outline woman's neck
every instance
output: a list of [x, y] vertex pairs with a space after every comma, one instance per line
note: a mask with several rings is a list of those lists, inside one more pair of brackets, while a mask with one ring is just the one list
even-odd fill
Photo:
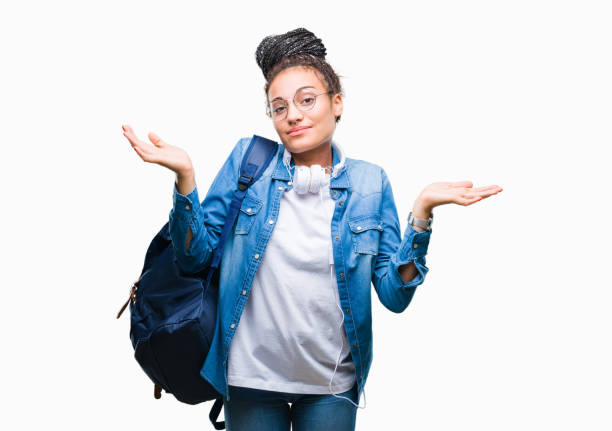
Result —
[[333, 162], [333, 155], [331, 147], [331, 144], [326, 144], [305, 152], [301, 153], [291, 153], [295, 165], [302, 165], [309, 166], [317, 164], [323, 167], [331, 167]]

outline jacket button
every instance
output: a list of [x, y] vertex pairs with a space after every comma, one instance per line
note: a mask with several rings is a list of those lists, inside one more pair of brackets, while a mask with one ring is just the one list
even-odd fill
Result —
[[363, 378], [362, 374], [359, 378], [361, 381]]
[[188, 205], [186, 205], [185, 208], [186, 210], [190, 210], [190, 206]]
[[357, 343], [354, 343], [353, 346], [353, 348], [357, 348], [358, 347]]
[[280, 186], [279, 185], [278, 190], [283, 190], [283, 188], [284, 187]]
[[255, 259], [258, 259], [260, 256], [257, 252], [254, 256]]
[[246, 290], [243, 290], [242, 293], [242, 295], [246, 295]]
[[338, 204], [339, 206], [343, 206], [343, 201], [339, 201]]
[[293, 184], [292, 181], [287, 181], [289, 182], [286, 184], [291, 185]]
[[252, 210], [252, 208], [248, 208], [246, 209], [247, 213], [250, 213]]
[[345, 310], [347, 314], [350, 314], [350, 309], [347, 309]]
[[339, 274], [340, 278], [344, 278], [344, 273], [342, 272]]
[[363, 228], [361, 226], [357, 226], [357, 230], [361, 230]]
[[271, 225], [274, 224], [274, 220], [269, 220], [269, 222], [267, 222]]
[[418, 244], [416, 243], [414, 244], [413, 245], [414, 250], [415, 249], [418, 248]]
[[340, 240], [340, 237], [339, 236], [335, 236], [335, 240], [338, 241]]
[[233, 323], [230, 325], [231, 330], [232, 329], [234, 329], [236, 325]]

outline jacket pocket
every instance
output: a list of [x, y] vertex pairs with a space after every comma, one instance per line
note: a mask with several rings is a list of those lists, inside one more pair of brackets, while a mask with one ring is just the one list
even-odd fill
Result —
[[256, 214], [259, 212], [263, 205], [264, 204], [260, 201], [246, 195], [242, 202], [240, 210], [237, 219], [235, 231], [235, 234], [239, 234], [244, 235], [248, 234], [254, 222]]
[[353, 249], [356, 253], [365, 254], [377, 255], [379, 246], [380, 239], [383, 229], [381, 217], [379, 215], [373, 214], [374, 215], [359, 216], [348, 220], [349, 227], [352, 233]]

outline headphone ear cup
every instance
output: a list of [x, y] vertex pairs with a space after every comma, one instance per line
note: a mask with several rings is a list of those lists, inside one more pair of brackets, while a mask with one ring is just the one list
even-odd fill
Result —
[[323, 185], [325, 177], [325, 170], [319, 165], [306, 166], [300, 165], [295, 167], [293, 180], [294, 186], [294, 190], [297, 194], [318, 193]]
[[294, 191], [298, 194], [303, 194], [307, 193], [309, 189], [311, 169], [307, 166], [300, 165], [295, 167], [294, 178], [293, 177], [294, 187]]
[[310, 182], [309, 191], [312, 193], [317, 193], [320, 189], [323, 178], [323, 168], [319, 165], [315, 164], [310, 166]]

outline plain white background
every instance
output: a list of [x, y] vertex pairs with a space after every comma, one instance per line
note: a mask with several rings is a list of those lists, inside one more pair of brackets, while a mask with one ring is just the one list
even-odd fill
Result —
[[358, 412], [357, 429], [446, 430], [608, 430], [612, 428], [610, 276], [609, 158], [612, 79], [610, 10], [605, 1], [467, 1], [413, 2], [212, 2], [109, 1], [3, 2], [0, 8], [0, 108], [3, 212], [1, 397], [3, 429], [103, 429], [208, 430], [208, 404], [188, 407], [166, 394], [158, 401], [153, 399], [153, 386], [134, 360], [129, 337], [129, 313], [116, 321], [115, 315], [141, 270], [148, 242], [167, 220], [172, 204], [173, 174], [164, 168], [142, 162], [121, 134], [121, 124], [129, 123], [143, 140], [149, 130], [187, 150], [193, 160], [202, 196], [238, 138], [255, 134], [279, 139], [264, 112], [264, 79], [253, 57], [261, 38], [304, 26], [323, 39], [330, 62], [342, 78], [346, 93], [344, 114], [335, 134], [348, 156], [380, 164], [390, 176], [402, 228], [418, 192], [430, 182], [472, 180], [475, 186], [499, 184], [505, 191], [469, 207], [447, 205], [437, 208], [427, 262], [430, 272], [405, 313], [395, 315], [374, 300], [374, 360], [366, 388], [367, 408]]

